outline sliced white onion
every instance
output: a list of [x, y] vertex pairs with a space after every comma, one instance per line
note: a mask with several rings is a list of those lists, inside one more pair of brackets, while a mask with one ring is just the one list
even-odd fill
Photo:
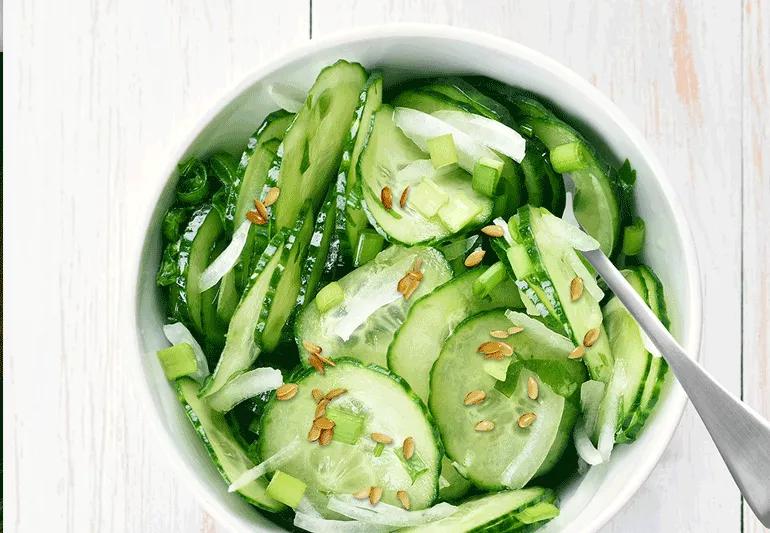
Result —
[[601, 454], [591, 441], [586, 426], [584, 419], [581, 417], [575, 426], [573, 437], [576, 450], [579, 457], [589, 465], [594, 466], [603, 463], [603, 458]]
[[605, 395], [601, 409], [604, 409], [606, 413], [603, 419], [603, 425], [598, 428], [598, 439], [597, 448], [602, 457], [605, 462], [610, 459], [611, 452], [614, 446], [617, 420], [620, 407], [620, 399], [627, 385], [627, 380], [624, 366], [621, 360], [616, 360], [613, 370], [613, 374]]
[[572, 341], [562, 335], [551, 330], [541, 322], [524, 313], [519, 312], [508, 309], [505, 312], [506, 317], [515, 325], [534, 332], [539, 332], [543, 335], [545, 335], [554, 340], [548, 341], [551, 343], [561, 343], [557, 347], [561, 347], [565, 354], [569, 353], [574, 347]]
[[584, 232], [578, 227], [570, 223], [543, 210], [541, 219], [548, 229], [550, 233], [567, 241], [574, 249], [582, 251], [588, 251], [597, 249], [601, 246], [598, 241]]
[[450, 262], [460, 257], [464, 257], [477, 241], [479, 237], [476, 233], [463, 240], [455, 242], [443, 247], [441, 251], [444, 255], [445, 259]]
[[220, 412], [227, 412], [243, 401], [279, 387], [283, 384], [281, 370], [265, 367], [241, 373], [228, 381], [223, 387], [208, 398], [208, 403], [211, 408]]
[[248, 234], [251, 224], [247, 219], [237, 229], [234, 233], [231, 241], [225, 249], [220, 254], [201, 274], [199, 284], [201, 291], [205, 291], [216, 285], [235, 265], [241, 254], [247, 240]]
[[573, 270], [575, 274], [583, 280], [584, 288], [597, 302], [601, 302], [604, 297], [604, 293], [596, 281], [596, 278], [591, 273], [574, 250], [569, 250], [565, 255], [564, 259]]
[[416, 511], [409, 511], [381, 502], [374, 506], [365, 500], [357, 500], [351, 496], [338, 496], [331, 497], [327, 507], [333, 511], [363, 523], [384, 526], [401, 527], [416, 526], [442, 519], [454, 513], [457, 508], [450, 504], [443, 502], [427, 509]]
[[494, 224], [500, 227], [503, 231], [503, 235], [505, 240], [508, 245], [513, 245], [513, 239], [507, 222], [501, 217], [498, 217], [493, 220]]
[[299, 439], [295, 438], [282, 449], [261, 463], [246, 471], [233, 481], [228, 488], [228, 492], [234, 492], [242, 488], [266, 474], [268, 472], [276, 469], [289, 460], [299, 451]]
[[581, 385], [580, 398], [581, 409], [583, 421], [589, 435], [595, 425], [599, 410], [606, 386], [603, 382], [595, 380], [588, 380]]
[[386, 526], [377, 526], [357, 521], [329, 520], [314, 515], [298, 512], [296, 512], [293, 525], [313, 533], [384, 533], [389, 531], [393, 528]]
[[643, 329], [640, 326], [639, 329], [644, 347], [653, 357], [661, 357], [660, 351], [654, 343], [649, 337]]
[[520, 163], [525, 156], [525, 140], [518, 132], [498, 121], [479, 115], [463, 111], [449, 110], [440, 110], [431, 114], [465, 133], [478, 142], [494, 150], [507, 156]]
[[495, 153], [466, 134], [447, 123], [427, 113], [408, 108], [397, 107], [394, 111], [393, 119], [398, 128], [423, 151], [428, 151], [427, 141], [436, 137], [447, 134], [451, 134], [457, 151], [459, 166], [468, 172], [472, 174], [476, 162], [483, 157], [500, 160]]
[[197, 381], [202, 382], [210, 373], [206, 357], [200, 345], [190, 331], [181, 323], [180, 322], [169, 324], [163, 326], [164, 334], [169, 342], [173, 345], [184, 343], [189, 344], [192, 348], [196, 358], [197, 367], [197, 371], [189, 376]]
[[268, 88], [268, 94], [276, 105], [282, 109], [291, 113], [295, 113], [299, 112], [304, 104], [306, 97], [305, 93], [297, 88], [292, 86], [280, 83], [272, 83]]

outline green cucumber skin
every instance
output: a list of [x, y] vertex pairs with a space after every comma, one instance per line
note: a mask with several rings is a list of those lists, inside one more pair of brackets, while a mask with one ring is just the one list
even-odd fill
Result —
[[[351, 357], [341, 357], [332, 359], [337, 366], [349, 365], [374, 371], [389, 378], [401, 387], [410, 400], [418, 407], [429, 424], [438, 453], [436, 462], [433, 466], [437, 472], [440, 472], [442, 458], [445, 452], [442, 440], [434, 419], [429, 409], [403, 378], [385, 368], [375, 364], [367, 364]], [[277, 403], [276, 390], [270, 394], [260, 419], [259, 428], [259, 435], [265, 435], [265, 421], [269, 419], [269, 414]], [[288, 379], [300, 386], [303, 380], [316, 373], [316, 369], [298, 366]], [[433, 501], [438, 496], [439, 486], [437, 477], [433, 497]], [[260, 444], [259, 453], [261, 460], [265, 458]]]
[[339, 252], [339, 244], [333, 238], [336, 217], [338, 213], [336, 202], [337, 198], [337, 191], [330, 188], [323, 204], [316, 217], [310, 242], [308, 248], [308, 252], [302, 268], [300, 290], [297, 296], [296, 307], [296, 313], [314, 298], [320, 287], [323, 274], [334, 272], [334, 267], [337, 263], [337, 256]]
[[364, 147], [371, 128], [373, 114], [382, 102], [382, 93], [383, 77], [381, 72], [375, 71], [370, 74], [359, 96], [359, 104], [354, 112], [354, 117], [342, 155], [336, 185], [337, 192], [334, 239], [339, 249], [337, 257], [338, 267], [344, 272], [352, 266], [354, 252], [360, 232], [368, 222], [366, 215], [352, 193], [356, 189], [357, 177], [357, 162]]
[[[222, 477], [228, 484], [233, 481], [227, 473], [220, 459], [217, 455], [199, 415], [190, 404], [184, 392], [185, 385], [195, 383], [185, 377], [175, 381], [176, 394], [184, 409], [187, 417], [204, 446], [209, 456]], [[274, 500], [265, 494], [267, 484], [262, 480], [258, 480], [238, 491], [239, 495], [252, 505], [269, 512], [277, 512], [287, 509], [284, 505]], [[220, 420], [221, 426], [229, 428], [224, 416], [211, 410], [209, 414], [211, 418], [215, 417]], [[235, 436], [231, 435], [232, 439], [232, 445], [239, 446]], [[247, 452], [239, 448], [244, 457], [248, 457]], [[201, 402], [204, 406], [206, 402]]]
[[515, 517], [520, 512], [531, 506], [544, 502], [555, 504], [558, 500], [554, 490], [545, 487], [542, 494], [538, 497], [496, 520], [470, 530], [468, 533], [494, 533], [513, 532], [522, 533], [528, 531], [532, 531], [542, 526], [546, 522], [539, 522], [531, 525], [525, 524]]

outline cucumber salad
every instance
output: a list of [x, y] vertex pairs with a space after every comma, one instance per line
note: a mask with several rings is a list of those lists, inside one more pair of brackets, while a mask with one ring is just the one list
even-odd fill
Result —
[[[382, 73], [342, 59], [322, 70], [307, 93], [276, 83], [267, 91], [278, 109], [264, 118], [239, 154], [214, 152], [180, 162], [174, 201], [162, 221], [163, 253], [156, 280], [169, 317], [163, 331], [171, 344], [156, 355], [186, 414], [228, 488], [286, 529], [316, 532], [446, 531], [532, 531], [559, 514], [558, 492], [569, 480], [610, 459], [614, 445], [636, 440], [656, 404], [668, 368], [620, 301], [602, 285], [580, 252], [601, 247], [666, 325], [664, 289], [654, 272], [642, 262], [644, 222], [634, 214], [634, 171], [628, 161], [617, 166], [548, 103], [522, 89], [483, 77], [434, 77], [389, 84]], [[578, 226], [561, 218], [566, 202], [572, 202]], [[574, 183], [574, 193], [565, 191], [564, 175]]]

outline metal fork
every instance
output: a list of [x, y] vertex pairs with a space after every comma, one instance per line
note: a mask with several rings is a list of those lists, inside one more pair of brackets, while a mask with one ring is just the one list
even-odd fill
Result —
[[[666, 360], [698, 413], [744, 498], [765, 527], [770, 527], [770, 423], [723, 387], [693, 359], [683, 349], [601, 249], [583, 252], [584, 256], [632, 315]], [[565, 176], [565, 185], [568, 195], [563, 218], [567, 221], [579, 226], [574, 214], [572, 202], [574, 187], [572, 180]]]

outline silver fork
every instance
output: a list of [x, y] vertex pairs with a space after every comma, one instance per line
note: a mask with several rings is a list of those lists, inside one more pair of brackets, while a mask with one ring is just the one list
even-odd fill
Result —
[[[666, 360], [698, 413], [744, 498], [765, 527], [770, 527], [770, 424], [750, 407], [727, 391], [693, 359], [683, 349], [604, 253], [599, 249], [583, 252], [584, 256], [632, 315]], [[574, 188], [572, 180], [565, 176], [565, 185], [568, 195], [563, 218], [567, 221], [579, 226], [574, 214], [572, 203]]]

